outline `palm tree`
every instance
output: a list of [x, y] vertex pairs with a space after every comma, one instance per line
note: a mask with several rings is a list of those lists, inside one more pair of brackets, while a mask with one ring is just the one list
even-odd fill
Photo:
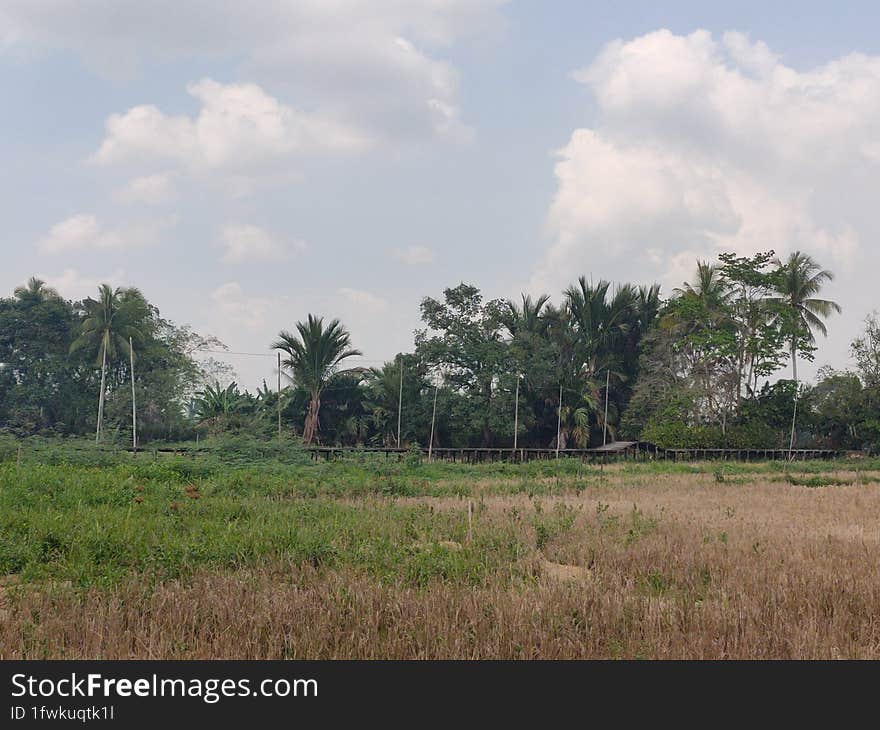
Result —
[[661, 306], [660, 297], [660, 285], [655, 283], [649, 286], [640, 286], [636, 292], [635, 301], [635, 329], [638, 331], [640, 336], [644, 335], [654, 323]]
[[101, 379], [96, 430], [96, 443], [102, 437], [106, 383], [107, 358], [114, 359], [120, 350], [127, 357], [131, 356], [129, 341], [141, 342], [145, 334], [145, 324], [150, 315], [149, 306], [140, 291], [134, 288], [118, 288], [114, 290], [107, 284], [100, 284], [97, 299], [88, 298], [83, 302], [86, 312], [86, 316], [80, 328], [80, 334], [69, 347], [71, 353], [84, 348], [96, 351], [96, 363], [101, 365]]
[[284, 351], [289, 356], [281, 362], [291, 371], [294, 383], [307, 391], [309, 396], [308, 408], [304, 424], [303, 439], [305, 444], [311, 444], [319, 431], [319, 414], [321, 403], [321, 396], [330, 380], [339, 373], [339, 364], [348, 357], [362, 355], [360, 351], [350, 347], [350, 335], [338, 319], [332, 319], [325, 328], [323, 318], [309, 314], [307, 321], [296, 323], [297, 335], [283, 329], [272, 348]]
[[232, 382], [225, 389], [216, 381], [213, 386], [209, 384], [195, 396], [193, 403], [195, 415], [199, 425], [206, 425], [221, 430], [226, 428], [229, 424], [229, 419], [244, 408], [247, 403], [247, 396], [239, 391], [237, 383]]
[[636, 323], [636, 310], [639, 294], [635, 288], [629, 285], [620, 286], [609, 296], [610, 282], [602, 280], [595, 287], [582, 276], [576, 285], [565, 290], [566, 306], [570, 314], [570, 322], [574, 337], [577, 375], [587, 386], [599, 371], [611, 368], [618, 371], [620, 356], [625, 348], [625, 339]]
[[678, 297], [689, 297], [697, 299], [711, 309], [717, 309], [726, 305], [731, 296], [730, 288], [721, 278], [721, 273], [718, 267], [707, 261], [697, 260], [697, 273], [694, 283], [684, 282], [681, 288], [674, 288], [672, 293]]
[[401, 384], [400, 375], [400, 362], [396, 359], [395, 361], [385, 362], [381, 368], [373, 367], [364, 373], [366, 386], [365, 407], [370, 415], [370, 420], [375, 429], [381, 436], [384, 446], [392, 446], [396, 443], [395, 418], [398, 412], [399, 390]]
[[[616, 428], [611, 422], [616, 415], [616, 406], [610, 405], [609, 418], [606, 424], [602, 402], [606, 381], [591, 377], [581, 384], [584, 389], [580, 392], [570, 393], [566, 396], [574, 399], [580, 406], [563, 405], [559, 414], [560, 449], [566, 449], [571, 442], [577, 448], [589, 448], [593, 424], [599, 432], [607, 429], [612, 439], [616, 438]], [[550, 447], [556, 447], [555, 436]]]
[[550, 298], [548, 295], [541, 295], [534, 300], [530, 295], [522, 294], [522, 307], [509, 300], [505, 302], [501, 315], [502, 322], [513, 337], [521, 333], [543, 334], [547, 330], [548, 322], [544, 315], [544, 310]]
[[797, 359], [799, 339], [803, 339], [812, 344], [815, 340], [814, 330], [820, 332], [823, 336], [827, 336], [827, 328], [822, 320], [835, 312], [840, 313], [842, 308], [834, 301], [815, 298], [826, 282], [833, 280], [833, 273], [824, 269], [810, 256], [799, 251], [794, 251], [785, 262], [775, 259], [773, 264], [778, 267], [779, 280], [777, 286], [778, 296], [768, 299], [780, 308], [787, 321], [785, 327], [788, 333], [795, 393], [789, 452], [790, 456], [794, 446], [797, 410]]
[[22, 304], [28, 306], [40, 304], [50, 299], [58, 299], [59, 295], [56, 289], [47, 286], [44, 281], [36, 277], [31, 277], [28, 281], [26, 285], [19, 286], [14, 289], [14, 297]]
[[599, 369], [600, 361], [607, 359], [613, 354], [629, 331], [633, 322], [639, 295], [637, 290], [630, 285], [619, 286], [609, 298], [610, 282], [602, 280], [595, 286], [582, 275], [576, 285], [568, 287], [565, 292], [566, 305], [570, 315], [581, 357], [585, 363], [592, 361], [595, 365], [593, 372]]

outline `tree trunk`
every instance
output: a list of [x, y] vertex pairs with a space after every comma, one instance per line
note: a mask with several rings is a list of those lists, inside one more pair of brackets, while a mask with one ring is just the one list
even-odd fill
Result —
[[102, 429], [105, 395], [106, 369], [107, 347], [107, 343], [105, 338], [103, 345], [102, 365], [98, 412], [96, 430], [96, 444], [100, 441], [102, 434]]
[[320, 397], [313, 394], [310, 400], [308, 409], [304, 425], [303, 439], [305, 445], [311, 445], [318, 431], [318, 419], [320, 407]]
[[791, 427], [789, 454], [789, 461], [791, 461], [795, 442], [798, 395], [797, 361], [797, 353], [796, 344], [792, 341], [791, 348], [792, 368], [794, 384], [795, 384], [794, 398], [793, 415]]

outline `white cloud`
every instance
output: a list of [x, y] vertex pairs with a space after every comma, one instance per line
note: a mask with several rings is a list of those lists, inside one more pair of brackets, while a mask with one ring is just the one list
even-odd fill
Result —
[[245, 295], [241, 286], [238, 282], [233, 281], [224, 284], [214, 290], [211, 295], [211, 300], [215, 308], [215, 312], [228, 331], [229, 324], [241, 326], [249, 330], [260, 330], [266, 326], [266, 318], [271, 306], [270, 299], [262, 297], [251, 297]]
[[96, 297], [98, 285], [105, 283], [114, 287], [125, 286], [126, 272], [122, 269], [117, 269], [103, 277], [95, 278], [82, 275], [74, 269], [68, 268], [58, 275], [46, 274], [38, 274], [38, 278], [42, 279], [51, 287], [57, 290], [63, 297], [74, 300], [79, 300], [89, 297]]
[[114, 248], [121, 245], [121, 240], [116, 232], [104, 230], [102, 226], [94, 215], [86, 214], [77, 214], [52, 226], [48, 234], [39, 242], [39, 247], [43, 252], [52, 253], [66, 250], [88, 248]]
[[437, 52], [467, 38], [491, 36], [503, 24], [499, 10], [506, 0], [350, 0], [262, 3], [257, 11], [238, 0], [219, 0], [209, 5], [158, 0], [145, 4], [136, 0], [55, 0], [50, 3], [10, 0], [0, 4], [0, 45], [30, 55], [36, 50], [70, 50], [82, 56], [91, 66], [112, 77], [135, 74], [140, 64], [158, 59], [236, 59], [244, 77], [289, 90], [309, 108], [321, 108], [345, 125], [369, 130], [369, 135], [392, 141], [438, 137], [467, 138], [470, 132], [459, 117], [456, 69]]
[[267, 261], [288, 259], [304, 252], [306, 248], [305, 242], [298, 240], [287, 241], [279, 238], [260, 227], [252, 224], [230, 224], [223, 227], [221, 234], [221, 241], [226, 250], [222, 258], [223, 263], [239, 263], [247, 261]]
[[355, 306], [357, 313], [371, 315], [378, 314], [387, 310], [388, 304], [386, 300], [370, 292], [352, 288], [341, 288], [337, 291], [348, 303]]
[[609, 43], [591, 66], [572, 74], [594, 92], [600, 113], [595, 128], [575, 130], [566, 146], [560, 150], [555, 172], [559, 184], [547, 220], [552, 243], [532, 279], [530, 288], [551, 290], [570, 280], [573, 271], [628, 278], [657, 278], [658, 266], [666, 286], [680, 283], [686, 257], [688, 274], [696, 257], [712, 257], [721, 250], [752, 252], [771, 248], [782, 254], [798, 248], [813, 253], [824, 263], [844, 268], [851, 265], [863, 234], [856, 222], [867, 211], [858, 191], [867, 179], [880, 184], [876, 152], [880, 147], [880, 58], [853, 54], [806, 72], [786, 67], [766, 45], [738, 33], [725, 33], [720, 42], [703, 30], [681, 37], [663, 29], [635, 39]]
[[122, 114], [114, 114], [107, 120], [105, 137], [93, 160], [102, 165], [129, 163], [145, 166], [174, 163], [191, 172], [213, 173], [218, 170], [231, 174], [244, 174], [267, 168], [282, 168], [290, 163], [291, 158], [322, 152], [354, 152], [368, 147], [371, 141], [357, 130], [316, 114], [304, 113], [283, 104], [255, 84], [221, 84], [208, 78], [188, 87], [189, 93], [200, 101], [201, 107], [196, 117], [167, 115], [154, 106], [137, 106]]
[[140, 221], [117, 227], [108, 227], [92, 214], [76, 214], [52, 226], [47, 235], [39, 241], [38, 247], [41, 252], [49, 254], [70, 251], [105, 249], [121, 249], [148, 245], [156, 243], [164, 231], [173, 224], [173, 218], [156, 221]]
[[423, 246], [410, 246], [405, 248], [399, 248], [394, 251], [393, 255], [395, 259], [411, 266], [418, 265], [427, 265], [435, 262], [436, 258], [435, 252], [430, 248]]
[[173, 190], [171, 180], [171, 175], [158, 173], [135, 178], [114, 193], [114, 199], [119, 202], [127, 204], [142, 203], [152, 205], [159, 205], [169, 202], [173, 197]]

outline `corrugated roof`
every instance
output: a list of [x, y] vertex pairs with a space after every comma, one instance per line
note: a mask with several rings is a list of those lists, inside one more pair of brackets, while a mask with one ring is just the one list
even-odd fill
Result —
[[615, 441], [602, 446], [596, 447], [593, 451], [599, 451], [616, 452], [623, 451], [636, 446], [640, 442], [634, 441]]

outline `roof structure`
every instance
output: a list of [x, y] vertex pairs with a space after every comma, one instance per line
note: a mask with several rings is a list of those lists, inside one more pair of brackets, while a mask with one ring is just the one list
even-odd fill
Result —
[[643, 441], [615, 441], [589, 450], [596, 452], [605, 452], [618, 453], [631, 449], [652, 450], [656, 448], [654, 445]]

